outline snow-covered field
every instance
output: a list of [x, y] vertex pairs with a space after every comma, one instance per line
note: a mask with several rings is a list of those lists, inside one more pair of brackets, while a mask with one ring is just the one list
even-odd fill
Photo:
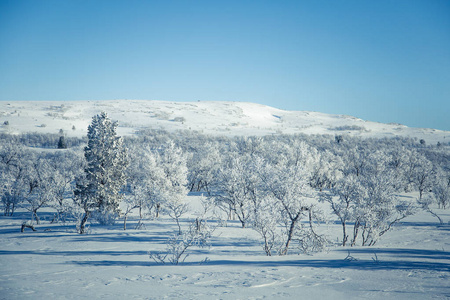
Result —
[[[150, 258], [148, 252], [165, 251], [165, 242], [178, 231], [176, 223], [167, 216], [152, 220], [146, 218], [144, 227], [136, 230], [137, 216], [133, 215], [128, 219], [127, 230], [123, 230], [122, 219], [112, 226], [101, 226], [96, 223], [91, 223], [87, 235], [77, 234], [74, 220], [63, 223], [51, 223], [54, 213], [49, 207], [38, 211], [42, 221], [35, 232], [28, 228], [21, 232], [23, 222], [31, 219], [31, 214], [22, 208], [10, 216], [0, 216], [0, 299], [256, 299], [450, 299], [450, 210], [432, 208], [444, 221], [440, 226], [438, 219], [422, 210], [398, 223], [372, 247], [343, 247], [337, 245], [342, 234], [340, 222], [323, 206], [329, 224], [321, 224], [320, 229], [333, 243], [325, 252], [309, 255], [266, 256], [258, 233], [250, 228], [242, 229], [239, 221], [228, 221], [226, 225], [213, 216], [208, 224], [216, 228], [212, 236], [210, 248], [189, 248], [187, 260], [180, 265], [159, 264]], [[367, 121], [348, 116], [323, 114], [318, 112], [286, 111], [257, 104], [237, 102], [177, 102], [117, 100], [113, 101], [33, 102], [0, 102], [0, 132], [15, 134], [29, 132], [61, 134], [78, 137], [85, 136], [93, 116], [104, 110], [113, 120], [119, 120], [118, 135], [130, 135], [141, 129], [194, 130], [205, 134], [233, 136], [306, 133], [313, 134], [346, 135], [377, 138], [398, 136], [424, 139], [428, 145], [450, 142], [450, 132], [431, 129], [411, 128], [398, 124], [385, 124]], [[182, 226], [185, 230], [201, 210], [201, 198], [198, 193], [186, 196], [192, 210], [182, 218]], [[414, 203], [419, 193], [402, 195]]]
[[[177, 231], [174, 221], [164, 218], [146, 221], [143, 229], [135, 230], [136, 218], [129, 221], [126, 232], [121, 223], [111, 226], [90, 225], [90, 234], [82, 235], [76, 233], [74, 223], [51, 224], [52, 212], [40, 213], [46, 220], [36, 227], [36, 233], [30, 229], [20, 232], [22, 222], [30, 218], [29, 213], [18, 212], [12, 217], [0, 217], [0, 299], [236, 299], [444, 299], [450, 296], [450, 210], [436, 210], [446, 223], [440, 226], [436, 218], [422, 211], [404, 220], [384, 236], [375, 247], [348, 247], [330, 246], [328, 251], [314, 255], [265, 256], [256, 233], [250, 228], [242, 229], [236, 221], [228, 221], [227, 227], [217, 227], [213, 234], [210, 248], [191, 248], [185, 263], [179, 265], [159, 264], [150, 259], [147, 251], [164, 250], [164, 241]], [[340, 224], [322, 225], [322, 229], [333, 241], [340, 237]], [[194, 217], [199, 198], [195, 195], [189, 195], [188, 200], [193, 208], [190, 217]], [[188, 217], [183, 220], [183, 226], [187, 226]], [[210, 225], [218, 225], [213, 220]]]
[[113, 100], [105, 101], [0, 101], [0, 125], [8, 120], [9, 126], [0, 126], [0, 132], [20, 133], [24, 132], [57, 133], [62, 129], [67, 136], [85, 136], [93, 116], [104, 110], [111, 119], [119, 121], [118, 135], [131, 135], [138, 130], [150, 128], [172, 131], [179, 129], [186, 130], [194, 130], [207, 134], [232, 136], [237, 135], [262, 135], [283, 133], [288, 134], [300, 133], [313, 134], [348, 135], [366, 137], [393, 137], [397, 136], [424, 139], [428, 144], [445, 143], [450, 142], [450, 132], [433, 129], [412, 128], [399, 124], [385, 124], [363, 120], [352, 116], [324, 114], [319, 112], [297, 111], [287, 111], [254, 103], [236, 102], [177, 102], [134, 100]]

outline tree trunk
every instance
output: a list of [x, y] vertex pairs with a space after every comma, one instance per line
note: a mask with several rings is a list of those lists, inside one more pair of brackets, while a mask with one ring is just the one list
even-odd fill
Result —
[[356, 220], [353, 228], [353, 237], [351, 245], [352, 247], [355, 246], [357, 237], [358, 237], [360, 222], [359, 224], [359, 220]]
[[295, 226], [297, 222], [300, 215], [300, 212], [295, 218], [291, 219], [291, 222], [288, 234], [288, 237], [285, 246], [284, 250], [279, 254], [282, 255], [286, 255], [288, 251], [288, 249], [290, 242], [292, 239], [294, 232]]
[[179, 218], [176, 218], [176, 222], [179, 230], [178, 235], [181, 235], [182, 234], [181, 227], [179, 222]]
[[10, 203], [7, 203], [4, 207], [4, 216], [9, 216], [10, 210]]
[[126, 228], [127, 216], [125, 213], [124, 220], [124, 230], [126, 230]]
[[33, 215], [36, 221], [37, 226], [38, 225], [40, 224], [40, 220], [37, 214], [37, 209], [33, 210]]
[[342, 246], [345, 246], [348, 239], [348, 235], [346, 233], [346, 223], [344, 222], [342, 222], [343, 234], [343, 241]]
[[160, 206], [159, 202], [156, 206], [156, 218], [159, 218]]
[[87, 233], [85, 231], [85, 225], [89, 217], [89, 212], [85, 212], [85, 214], [80, 224], [79, 234], [83, 234]]

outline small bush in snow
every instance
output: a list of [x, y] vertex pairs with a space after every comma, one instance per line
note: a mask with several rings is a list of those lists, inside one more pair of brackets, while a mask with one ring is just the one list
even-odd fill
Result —
[[191, 223], [188, 230], [181, 235], [174, 235], [166, 241], [166, 252], [148, 252], [150, 258], [159, 263], [164, 264], [168, 262], [175, 265], [184, 262], [189, 255], [186, 251], [193, 246], [200, 247], [210, 247], [210, 239], [214, 229], [209, 226], [205, 220], [198, 220], [198, 219]]

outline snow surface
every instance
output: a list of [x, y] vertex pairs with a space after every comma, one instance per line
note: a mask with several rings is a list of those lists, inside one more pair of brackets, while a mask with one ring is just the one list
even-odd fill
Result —
[[[325, 252], [313, 255], [265, 256], [257, 233], [250, 228], [242, 229], [237, 221], [228, 221], [228, 227], [219, 227], [214, 231], [210, 249], [192, 248], [185, 263], [177, 266], [157, 264], [149, 258], [147, 251], [164, 250], [164, 242], [177, 231], [176, 223], [168, 218], [145, 221], [146, 227], [140, 230], [132, 229], [137, 222], [136, 217], [131, 217], [125, 232], [119, 222], [114, 226], [102, 226], [91, 224], [88, 235], [77, 235], [73, 221], [66, 224], [50, 224], [53, 214], [50, 210], [40, 212], [43, 221], [35, 233], [29, 229], [20, 232], [22, 222], [30, 219], [30, 213], [18, 210], [13, 217], [0, 216], [0, 299], [281, 299], [450, 299], [450, 210], [434, 209], [444, 219], [445, 225], [439, 225], [436, 218], [423, 211], [405, 219], [382, 237], [375, 247], [346, 247], [332, 246]], [[323, 114], [318, 112], [286, 111], [258, 104], [235, 102], [177, 102], [121, 100], [116, 101], [0, 102], [0, 124], [8, 121], [10, 125], [0, 125], [0, 132], [19, 133], [28, 132], [57, 133], [62, 129], [67, 136], [85, 136], [93, 115], [105, 111], [114, 120], [119, 120], [118, 135], [130, 135], [141, 129], [192, 130], [215, 135], [260, 135], [284, 133], [327, 134], [345, 134], [364, 137], [415, 137], [431, 144], [450, 141], [450, 132], [431, 129], [409, 128], [402, 125], [371, 122], [348, 116]], [[320, 226], [332, 241], [337, 241], [341, 235], [340, 225], [334, 222]], [[182, 223], [186, 229], [188, 217], [195, 217], [200, 202], [198, 195], [188, 195], [192, 210]], [[417, 195], [407, 195], [413, 201]]]
[[119, 121], [118, 135], [130, 135], [141, 129], [151, 128], [171, 131], [178, 130], [193, 130], [208, 134], [233, 136], [238, 135], [262, 135], [282, 133], [289, 134], [297, 133], [338, 135], [343, 134], [365, 137], [393, 137], [397, 136], [424, 139], [428, 144], [445, 143], [450, 142], [450, 132], [432, 129], [412, 128], [399, 124], [386, 124], [367, 121], [350, 116], [325, 114], [317, 112], [297, 111], [286, 111], [263, 105], [253, 103], [237, 102], [177, 102], [134, 100], [113, 100], [105, 101], [0, 101], [0, 125], [8, 120], [9, 124], [0, 126], [0, 132], [20, 133], [25, 132], [57, 133], [62, 129], [67, 136], [85, 136], [89, 125], [93, 116], [105, 110], [111, 119]]
[[[210, 248], [192, 248], [186, 262], [177, 266], [157, 264], [149, 258], [147, 251], [164, 250], [164, 241], [177, 231], [174, 221], [164, 218], [145, 222], [146, 227], [141, 230], [128, 229], [124, 231], [120, 222], [113, 226], [103, 226], [92, 224], [88, 235], [77, 235], [73, 223], [61, 224], [50, 224], [52, 212], [40, 213], [44, 220], [42, 224], [36, 226], [36, 233], [27, 228], [24, 233], [19, 232], [22, 222], [30, 218], [29, 213], [18, 212], [12, 217], [0, 217], [0, 299], [229, 299], [445, 299], [450, 297], [450, 210], [435, 210], [445, 220], [445, 225], [439, 225], [436, 218], [425, 212], [409, 217], [383, 236], [376, 247], [347, 247], [331, 246], [328, 251], [314, 255], [265, 256], [257, 235], [251, 228], [242, 229], [236, 221], [228, 221], [228, 227], [218, 227], [214, 232]], [[321, 226], [322, 230], [333, 240], [340, 238], [340, 226], [336, 223]], [[191, 204], [191, 217], [195, 216], [199, 201], [199, 195], [189, 195], [188, 200]], [[126, 228], [133, 228], [137, 220], [132, 218]], [[187, 217], [183, 222], [183, 226], [187, 226]], [[349, 254], [352, 259], [345, 259]]]

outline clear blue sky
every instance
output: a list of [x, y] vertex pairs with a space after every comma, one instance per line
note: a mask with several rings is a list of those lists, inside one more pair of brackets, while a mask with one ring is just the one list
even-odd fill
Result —
[[0, 0], [0, 100], [78, 100], [137, 99], [182, 101], [215, 100], [255, 102], [289, 110], [307, 110], [350, 115], [373, 121], [401, 123], [413, 127], [426, 127], [450, 130], [450, 0], [306, 1], [182, 1], [46, 0], [40, 1]]

